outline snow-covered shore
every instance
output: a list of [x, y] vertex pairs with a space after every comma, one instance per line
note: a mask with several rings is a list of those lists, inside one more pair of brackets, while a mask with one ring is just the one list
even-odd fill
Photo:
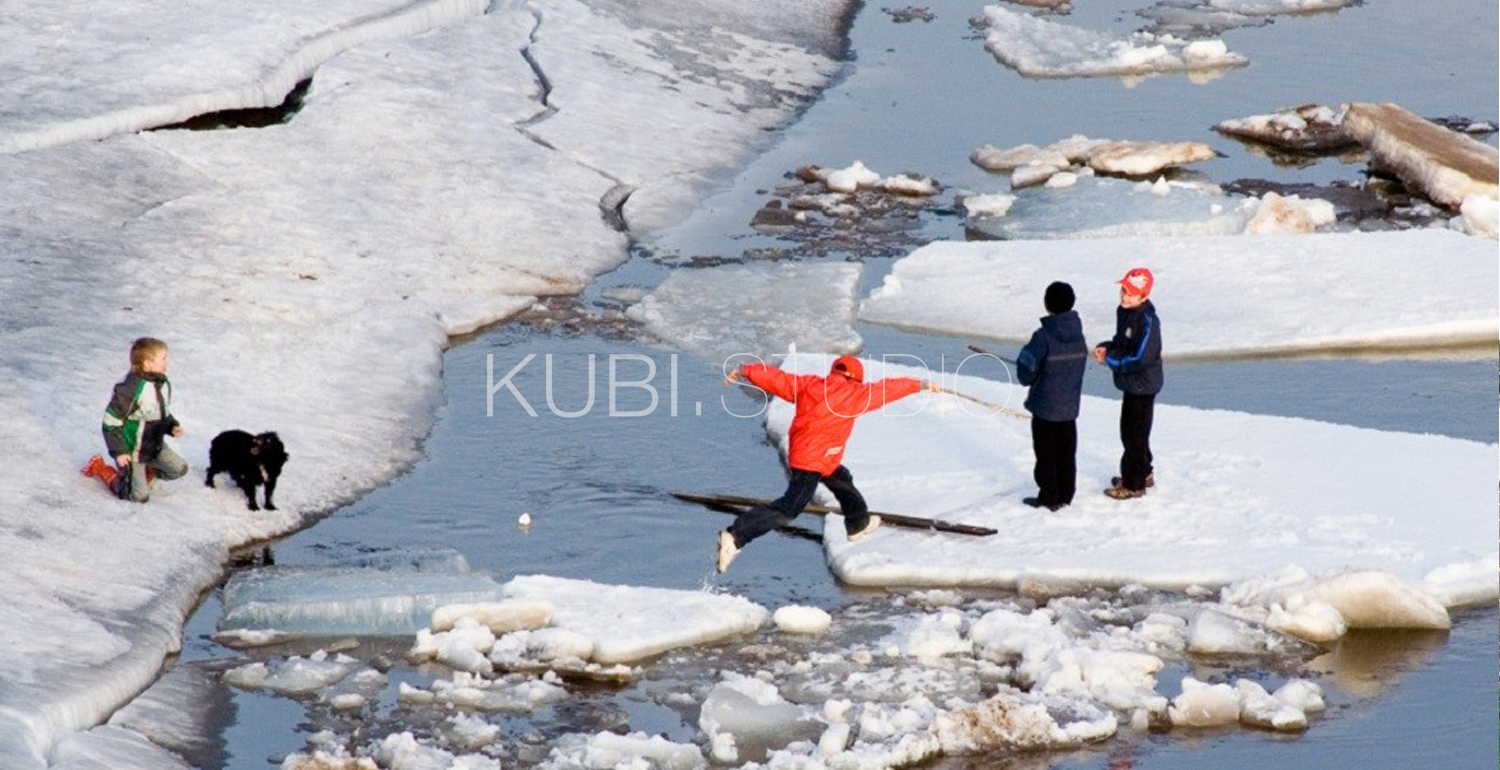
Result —
[[[659, 227], [702, 192], [705, 181], [738, 163], [831, 77], [843, 2], [765, 4], [696, 3], [698, 13], [669, 18], [602, 10], [566, 0], [527, 5], [448, 2], [279, 4], [243, 17], [217, 7], [141, 2], [103, 12], [43, 9], [0, 33], [18, 73], [0, 92], [8, 131], [0, 142], [0, 241], [11, 258], [0, 266], [0, 399], [10, 416], [0, 434], [12, 451], [0, 488], [0, 580], [12, 587], [0, 660], [0, 765], [18, 770], [47, 766], [60, 739], [97, 723], [153, 679], [199, 594], [220, 577], [229, 549], [297, 529], [394, 475], [416, 459], [440, 388], [440, 356], [449, 336], [507, 317], [544, 295], [571, 293], [625, 258], [626, 236], [600, 214], [615, 209], [629, 227]], [[177, 445], [196, 473], [159, 488], [145, 507], [114, 501], [76, 470], [102, 446], [98, 425], [108, 389], [126, 371], [129, 340], [146, 334], [171, 344], [175, 408], [188, 433]], [[211, 436], [228, 428], [280, 431], [292, 455], [278, 491], [279, 512], [248, 513], [232, 490], [209, 491], [197, 482]], [[314, 81], [294, 119], [262, 130], [126, 133], [210, 110], [272, 105], [308, 73]], [[51, 29], [83, 28], [65, 50]], [[133, 53], [123, 40], [172, 40]], [[87, 754], [88, 735], [74, 735], [68, 751]], [[650, 103], [649, 121], [631, 114], [632, 104]]]

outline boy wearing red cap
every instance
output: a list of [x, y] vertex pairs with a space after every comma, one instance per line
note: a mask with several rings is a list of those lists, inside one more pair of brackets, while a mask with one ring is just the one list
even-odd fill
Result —
[[1093, 353], [1095, 361], [1111, 368], [1115, 386], [1122, 391], [1120, 434], [1124, 450], [1121, 459], [1120, 474], [1104, 492], [1111, 498], [1121, 500], [1141, 497], [1154, 482], [1153, 459], [1149, 441], [1154, 411], [1154, 401], [1163, 384], [1160, 323], [1154, 306], [1149, 297], [1154, 285], [1154, 277], [1148, 269], [1140, 267], [1129, 270], [1120, 281], [1120, 303], [1117, 309], [1117, 330], [1114, 338], [1095, 347]]
[[725, 572], [738, 553], [747, 543], [795, 519], [811, 500], [819, 483], [829, 488], [840, 505], [849, 541], [865, 538], [881, 524], [878, 516], [871, 515], [847, 468], [840, 463], [856, 417], [924, 389], [937, 390], [937, 385], [912, 378], [890, 378], [871, 383], [863, 382], [863, 364], [853, 356], [841, 356], [834, 363], [828, 376], [789, 374], [776, 367], [763, 364], [746, 365], [726, 375], [728, 385], [741, 380], [773, 396], [793, 403], [797, 408], [790, 427], [788, 461], [791, 471], [786, 492], [772, 503], [743, 512], [729, 528], [719, 532], [716, 561], [718, 572]]

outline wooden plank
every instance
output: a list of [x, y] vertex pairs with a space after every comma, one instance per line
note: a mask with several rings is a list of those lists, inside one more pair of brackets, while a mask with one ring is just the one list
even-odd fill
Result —
[[[870, 511], [872, 515], [879, 515], [883, 523], [904, 528], [981, 536], [996, 535], [996, 530], [990, 528], [956, 523], [933, 519], [874, 511]], [[734, 512], [733, 507], [746, 508], [768, 505], [772, 500], [734, 495], [715, 494], [711, 495], [682, 492], [671, 492], [672, 496], [685, 501], [696, 503], [721, 512]], [[841, 510], [835, 507], [809, 504], [803, 512], [821, 515], [831, 513], [838, 514]]]

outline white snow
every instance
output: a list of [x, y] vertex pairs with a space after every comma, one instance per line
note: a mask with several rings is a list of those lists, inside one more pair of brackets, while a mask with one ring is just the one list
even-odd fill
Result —
[[[1042, 313], [1041, 292], [1054, 279], [1073, 284], [1087, 337], [1100, 342], [1112, 335], [1117, 292], [1112, 284], [1132, 266], [1148, 265], [1158, 279], [1152, 297], [1160, 313], [1165, 358], [1293, 353], [1337, 349], [1424, 350], [1447, 345], [1493, 343], [1500, 334], [1500, 290], [1495, 279], [1494, 243], [1439, 229], [1390, 233], [1341, 233], [1243, 238], [1123, 238], [1073, 242], [934, 243], [897, 262], [886, 282], [860, 305], [861, 320], [1006, 340], [1027, 340]], [[1402, 288], [1399, 301], [1389, 296], [1392, 277], [1398, 275]], [[1437, 259], [1444, 269], [1427, 269]], [[1019, 201], [1010, 216], [1019, 216]]]
[[[430, 425], [447, 337], [505, 318], [544, 295], [571, 293], [625, 258], [628, 240], [598, 214], [618, 202], [638, 235], [681, 214], [720, 175], [759, 148], [837, 70], [830, 52], [844, 4], [836, 1], [742, 4], [704, 0], [688, 10], [602, 13], [570, 0], [495, 4], [463, 0], [291, 3], [247, 7], [140, 0], [107, 8], [41, 7], [0, 27], [0, 126], [0, 244], [11, 257], [0, 265], [0, 380], [23, 384], [0, 395], [7, 419], [0, 441], [27, 448], [0, 481], [0, 580], [13, 587], [0, 626], [14, 630], [0, 650], [0, 766], [38, 768], [63, 733], [91, 726], [143, 688], [177, 647], [184, 614], [220, 576], [229, 548], [292, 532], [410, 466]], [[198, 472], [213, 434], [226, 428], [278, 429], [292, 456], [278, 490], [279, 511], [248, 515], [234, 490], [207, 490], [189, 478], [159, 485], [147, 507], [113, 501], [76, 470], [101, 447], [98, 422], [110, 386], [124, 374], [129, 340], [148, 333], [171, 344], [176, 413], [188, 432], [175, 446]], [[285, 124], [259, 129], [130, 133], [206, 111], [277, 104], [308, 73], [315, 74], [301, 110]], [[540, 65], [542, 79], [519, 53], [525, 48]]]
[[644, 324], [647, 330], [680, 348], [694, 352], [713, 362], [737, 354], [764, 355], [792, 348], [814, 352], [847, 353], [858, 349], [862, 341], [853, 328], [855, 296], [862, 267], [856, 263], [783, 263], [676, 269], [657, 289], [626, 311], [628, 316]]
[[509, 600], [544, 601], [556, 608], [551, 625], [594, 639], [593, 660], [605, 664], [638, 660], [678, 647], [706, 643], [754, 631], [768, 621], [771, 614], [764, 608], [741, 597], [680, 590], [611, 585], [539, 575], [519, 576], [505, 584], [504, 594]]
[[700, 709], [699, 725], [708, 738], [713, 760], [722, 763], [742, 763], [763, 761], [769, 751], [780, 749], [798, 740], [819, 740], [825, 725], [805, 708], [787, 702], [772, 683], [726, 671], [723, 680], [710, 690]]
[[1245, 57], [1228, 51], [1220, 40], [1187, 41], [1170, 36], [1140, 32], [1127, 36], [1088, 30], [1013, 11], [994, 5], [984, 8], [986, 47], [1001, 63], [1028, 77], [1086, 77], [1148, 75], [1168, 72], [1217, 70], [1247, 65]]
[[[1500, 582], [1493, 571], [1453, 572], [1448, 582], [1427, 586], [1422, 579], [1434, 570], [1495, 557], [1488, 508], [1492, 504], [1495, 445], [1428, 435], [1384, 432], [1306, 420], [1194, 409], [1158, 403], [1152, 438], [1157, 484], [1148, 496], [1120, 503], [1098, 493], [1119, 470], [1118, 401], [1084, 396], [1079, 420], [1078, 493], [1072, 505], [1054, 514], [1040, 514], [1020, 502], [1034, 490], [1028, 421], [991, 413], [944, 394], [922, 394], [861, 420], [845, 457], [872, 509], [994, 527], [999, 533], [984, 538], [886, 528], [855, 544], [844, 539], [840, 526], [824, 526], [828, 564], [841, 579], [855, 585], [1013, 586], [1030, 574], [1110, 587], [1135, 583], [1165, 589], [1224, 585], [1263, 576], [1269, 564], [1292, 564], [1317, 577], [1312, 596], [1350, 614], [1350, 624], [1430, 627], [1446, 596], [1500, 596]], [[949, 362], [946, 387], [992, 402], [1019, 404], [1024, 394], [1018, 386], [954, 372], [959, 362]], [[933, 377], [940, 362], [929, 362], [930, 371], [867, 361], [867, 378], [891, 375]], [[768, 430], [783, 443], [792, 410], [773, 404], [767, 412]], [[828, 358], [808, 355], [788, 360], [791, 371], [826, 371]], [[1170, 305], [1163, 297], [1163, 337], [1172, 345]], [[939, 499], [929, 493], [937, 485], [946, 491]]]
[[1156, 174], [1166, 169], [1211, 159], [1216, 156], [1214, 150], [1202, 142], [1165, 142], [1120, 140], [1108, 142], [1094, 147], [1088, 154], [1086, 161], [1091, 168], [1101, 173], [1141, 176]]
[[1495, 240], [1500, 237], [1500, 202], [1494, 197], [1476, 194], [1465, 197], [1460, 206], [1462, 220], [1469, 233]]
[[854, 192], [860, 187], [867, 187], [877, 184], [881, 179], [880, 174], [869, 169], [860, 161], [856, 160], [848, 167], [841, 169], [825, 169], [819, 175], [830, 192], [846, 193]]
[[690, 744], [674, 743], [659, 735], [651, 736], [639, 732], [623, 735], [607, 732], [601, 732], [592, 736], [573, 734], [562, 737], [552, 749], [547, 760], [539, 766], [540, 770], [597, 770], [603, 768], [627, 768], [631, 770], [696, 770], [707, 765], [699, 748]]

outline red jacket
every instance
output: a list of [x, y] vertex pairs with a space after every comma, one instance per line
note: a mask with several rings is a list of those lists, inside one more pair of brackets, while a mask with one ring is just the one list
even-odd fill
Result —
[[856, 417], [920, 391], [923, 385], [921, 380], [909, 378], [891, 378], [871, 383], [861, 382], [862, 372], [858, 360], [851, 357], [840, 357], [829, 376], [791, 375], [773, 366], [756, 364], [743, 367], [743, 375], [748, 382], [772, 395], [795, 404], [796, 412], [790, 428], [788, 464], [794, 469], [829, 475], [840, 465]]

